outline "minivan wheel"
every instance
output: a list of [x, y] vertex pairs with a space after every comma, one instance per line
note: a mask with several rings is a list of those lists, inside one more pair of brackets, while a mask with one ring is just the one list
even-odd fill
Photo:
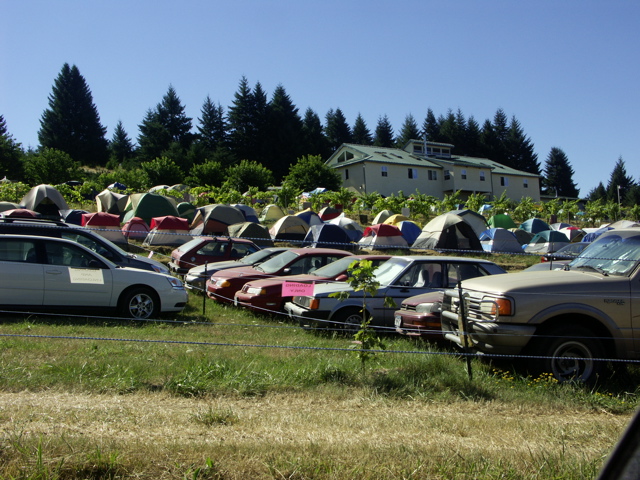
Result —
[[337, 313], [334, 321], [337, 327], [349, 332], [354, 332], [360, 330], [363, 320], [363, 315], [361, 309], [355, 309], [351, 308]]
[[594, 337], [592, 332], [584, 328], [577, 327], [573, 328], [561, 328], [550, 331], [540, 342], [534, 354], [545, 358], [538, 359], [538, 373], [551, 373], [560, 383], [573, 381], [591, 384], [595, 383], [604, 370], [606, 363], [602, 360], [596, 360], [604, 358], [605, 352], [602, 342]]
[[156, 294], [151, 290], [147, 288], [135, 288], [124, 293], [120, 301], [120, 312], [122, 316], [137, 319], [143, 319], [156, 318], [159, 312], [160, 304]]

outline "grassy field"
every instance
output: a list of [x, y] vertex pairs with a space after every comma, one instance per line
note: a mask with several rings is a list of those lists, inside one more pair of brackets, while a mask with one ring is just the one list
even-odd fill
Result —
[[204, 314], [202, 297], [192, 295], [187, 309], [173, 322], [133, 322], [102, 318], [4, 314], [0, 327], [2, 355], [0, 362], [0, 478], [24, 479], [137, 478], [243, 479], [250, 478], [332, 479], [353, 478], [369, 479], [422, 478], [495, 479], [594, 478], [637, 406], [639, 373], [635, 367], [620, 371], [592, 389], [577, 385], [559, 385], [546, 376], [531, 379], [509, 365], [472, 360], [473, 378], [468, 377], [464, 359], [446, 347], [389, 335], [383, 338], [387, 349], [362, 366], [350, 337], [302, 330], [283, 317], [258, 316], [206, 300]]

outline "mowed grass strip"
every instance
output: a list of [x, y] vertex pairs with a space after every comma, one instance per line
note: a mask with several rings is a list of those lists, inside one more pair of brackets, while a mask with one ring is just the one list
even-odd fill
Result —
[[[0, 457], [0, 478], [356, 478], [593, 478], [629, 420], [637, 404], [638, 373], [634, 367], [594, 389], [573, 385], [559, 385], [547, 377], [527, 378], [506, 366], [473, 360], [473, 382], [454, 350], [393, 336], [384, 337], [388, 350], [418, 352], [377, 354], [363, 370], [349, 336], [307, 333], [284, 318], [258, 316], [208, 301], [203, 316], [201, 297], [191, 296], [189, 308], [179, 317], [182, 323], [144, 323], [105, 319], [4, 316], [0, 333], [43, 337], [0, 337], [0, 424], [3, 448]], [[49, 337], [91, 337], [81, 340]]]

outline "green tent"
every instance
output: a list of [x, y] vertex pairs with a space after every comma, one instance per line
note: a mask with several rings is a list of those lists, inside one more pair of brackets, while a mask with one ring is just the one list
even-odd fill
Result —
[[128, 199], [124, 212], [123, 222], [125, 223], [133, 217], [137, 217], [142, 218], [149, 225], [152, 218], [157, 217], [172, 216], [179, 217], [180, 215], [174, 198], [152, 193], [139, 193], [137, 194], [131, 194]]
[[504, 229], [516, 228], [516, 224], [510, 216], [506, 214], [498, 214], [489, 218], [487, 222], [489, 228], [506, 228]]

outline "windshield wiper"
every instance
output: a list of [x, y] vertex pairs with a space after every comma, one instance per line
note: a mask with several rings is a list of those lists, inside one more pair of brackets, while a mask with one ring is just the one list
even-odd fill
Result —
[[596, 272], [601, 274], [604, 276], [608, 276], [608, 273], [603, 270], [602, 268], [593, 266], [591, 265], [581, 265], [573, 268], [578, 269], [586, 269], [596, 271]]

